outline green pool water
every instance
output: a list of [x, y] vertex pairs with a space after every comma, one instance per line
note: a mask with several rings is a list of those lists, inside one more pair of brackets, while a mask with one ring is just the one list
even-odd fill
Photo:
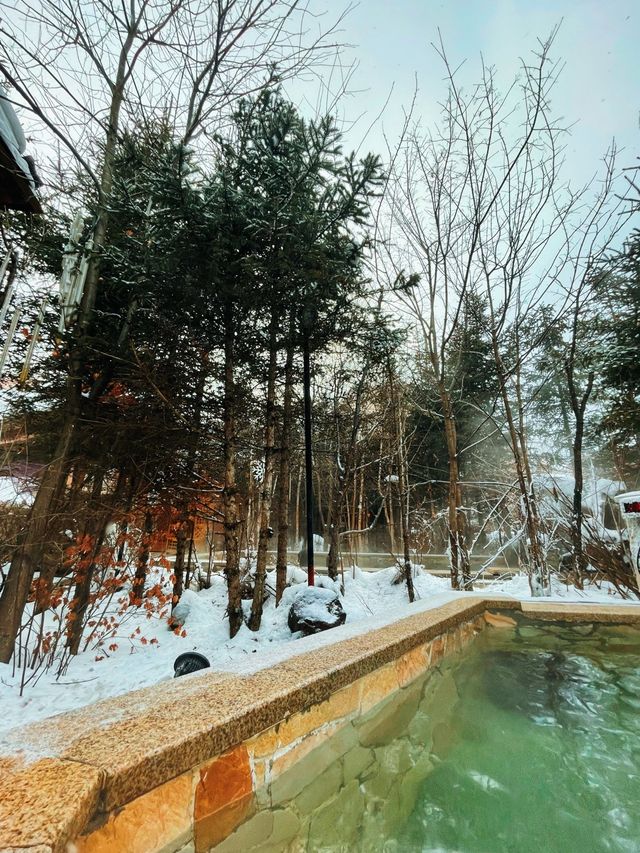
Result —
[[633, 630], [598, 626], [580, 627], [522, 624], [515, 632], [485, 631], [473, 649], [463, 656], [452, 672], [460, 699], [454, 706], [450, 741], [440, 750], [434, 749], [435, 766], [419, 787], [413, 812], [388, 841], [388, 850], [538, 853], [587, 853], [640, 851], [640, 636]]
[[487, 628], [460, 655], [450, 658], [368, 715], [348, 724], [337, 735], [274, 782], [262, 798], [260, 811], [215, 850], [269, 853], [308, 851], [382, 853], [611, 853], [640, 853], [640, 631], [622, 626], [576, 626], [519, 620], [516, 628]]

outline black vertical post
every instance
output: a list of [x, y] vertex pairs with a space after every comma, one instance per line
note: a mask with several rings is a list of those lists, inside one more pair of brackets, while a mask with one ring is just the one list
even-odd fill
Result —
[[306, 499], [306, 525], [308, 586], [314, 586], [314, 554], [313, 531], [313, 500], [312, 433], [311, 428], [310, 359], [309, 332], [308, 328], [304, 330], [303, 357], [304, 414], [305, 440], [305, 477]]

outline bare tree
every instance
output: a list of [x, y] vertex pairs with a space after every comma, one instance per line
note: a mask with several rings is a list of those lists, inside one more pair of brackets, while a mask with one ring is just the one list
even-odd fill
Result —
[[[353, 365], [348, 355], [343, 353], [342, 365], [336, 362], [333, 374], [333, 418], [335, 434], [335, 470], [330, 480], [327, 501], [327, 537], [328, 541], [327, 568], [329, 577], [336, 581], [338, 577], [338, 568], [341, 549], [340, 544], [348, 487], [355, 474], [362, 419], [363, 397], [370, 381], [369, 376], [372, 366], [369, 360], [365, 357], [357, 372], [357, 378], [353, 387], [348, 387]], [[343, 443], [341, 424], [345, 414], [344, 410], [346, 399], [351, 404], [346, 436]]]
[[449, 526], [452, 584], [469, 581], [469, 561], [464, 539], [465, 516], [461, 504], [458, 445], [450, 393], [458, 374], [452, 344], [463, 317], [465, 301], [472, 293], [487, 302], [489, 317], [489, 332], [499, 387], [500, 411], [486, 414], [503, 431], [512, 455], [519, 489], [530, 583], [533, 594], [542, 594], [548, 580], [542, 526], [537, 507], [526, 432], [526, 406], [522, 378], [523, 363], [546, 331], [541, 329], [536, 339], [525, 333], [537, 308], [548, 304], [548, 328], [564, 315], [572, 298], [568, 284], [584, 228], [597, 222], [602, 210], [587, 203], [588, 185], [575, 192], [561, 182], [563, 129], [552, 114], [549, 97], [560, 68], [550, 57], [555, 32], [540, 45], [532, 63], [523, 62], [513, 85], [500, 93], [494, 70], [483, 65], [479, 83], [463, 91], [441, 44], [437, 48], [446, 69], [449, 91], [438, 130], [426, 134], [408, 122], [393, 165], [390, 199], [391, 225], [387, 239], [396, 275], [407, 267], [420, 273], [420, 284], [400, 289], [400, 297], [417, 323], [421, 342], [438, 390], [449, 457]]
[[410, 514], [411, 506], [408, 466], [407, 431], [407, 402], [402, 391], [396, 366], [390, 357], [387, 362], [387, 376], [391, 401], [393, 424], [393, 437], [397, 470], [397, 484], [400, 525], [403, 548], [402, 575], [407, 587], [409, 602], [415, 601], [415, 593], [413, 581], [413, 568], [411, 558], [411, 552], [412, 548]]
[[571, 299], [566, 323], [568, 327], [563, 354], [563, 366], [573, 420], [572, 439], [572, 456], [574, 484], [571, 520], [572, 563], [574, 583], [581, 588], [587, 565], [587, 557], [584, 546], [583, 521], [583, 490], [584, 486], [583, 457], [586, 412], [594, 388], [595, 374], [593, 318], [591, 308], [595, 295], [595, 288], [600, 278], [606, 275], [602, 267], [615, 238], [626, 224], [632, 211], [622, 216], [625, 199], [614, 198], [616, 150], [614, 144], [604, 159], [604, 173], [597, 196], [584, 218], [575, 249], [571, 252], [570, 275], [566, 285], [567, 295]]

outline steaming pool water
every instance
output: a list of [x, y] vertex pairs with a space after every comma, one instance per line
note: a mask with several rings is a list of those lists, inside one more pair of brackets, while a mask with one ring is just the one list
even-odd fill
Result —
[[[363, 851], [484, 853], [638, 853], [640, 843], [640, 631], [623, 626], [575, 625], [545, 622], [533, 623], [519, 618], [516, 628], [484, 630], [460, 655], [452, 657], [368, 715], [352, 723], [274, 783], [269, 814], [275, 825], [287, 815], [297, 820], [296, 834], [277, 845], [255, 845], [254, 850]], [[235, 850], [233, 835], [217, 849]]]

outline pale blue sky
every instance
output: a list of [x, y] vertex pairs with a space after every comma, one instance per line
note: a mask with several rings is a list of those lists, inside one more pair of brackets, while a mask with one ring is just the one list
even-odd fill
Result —
[[[525, 56], [562, 20], [553, 55], [566, 64], [553, 99], [554, 111], [568, 123], [577, 122], [567, 149], [568, 171], [573, 181], [582, 182], [593, 174], [613, 135], [624, 150], [619, 165], [632, 165], [640, 154], [640, 0], [541, 0], [535, 3], [530, 0], [395, 0], [363, 0], [346, 16], [339, 39], [354, 46], [346, 53], [360, 63], [350, 85], [351, 94], [343, 101], [341, 111], [348, 120], [366, 112], [348, 135], [349, 145], [358, 145], [387, 98], [392, 82], [395, 90], [381, 123], [390, 139], [396, 135], [402, 122], [402, 109], [411, 102], [416, 76], [419, 88], [417, 108], [426, 120], [436, 117], [437, 103], [446, 93], [441, 63], [431, 46], [439, 27], [450, 59], [453, 65], [467, 59], [464, 74], [469, 81], [477, 76], [480, 52], [487, 63], [497, 66], [498, 78], [507, 84], [517, 68], [519, 56]], [[380, 151], [384, 144], [379, 124], [368, 133], [363, 147]], [[325, 0], [329, 11], [325, 21], [344, 8], [344, 0]]]

